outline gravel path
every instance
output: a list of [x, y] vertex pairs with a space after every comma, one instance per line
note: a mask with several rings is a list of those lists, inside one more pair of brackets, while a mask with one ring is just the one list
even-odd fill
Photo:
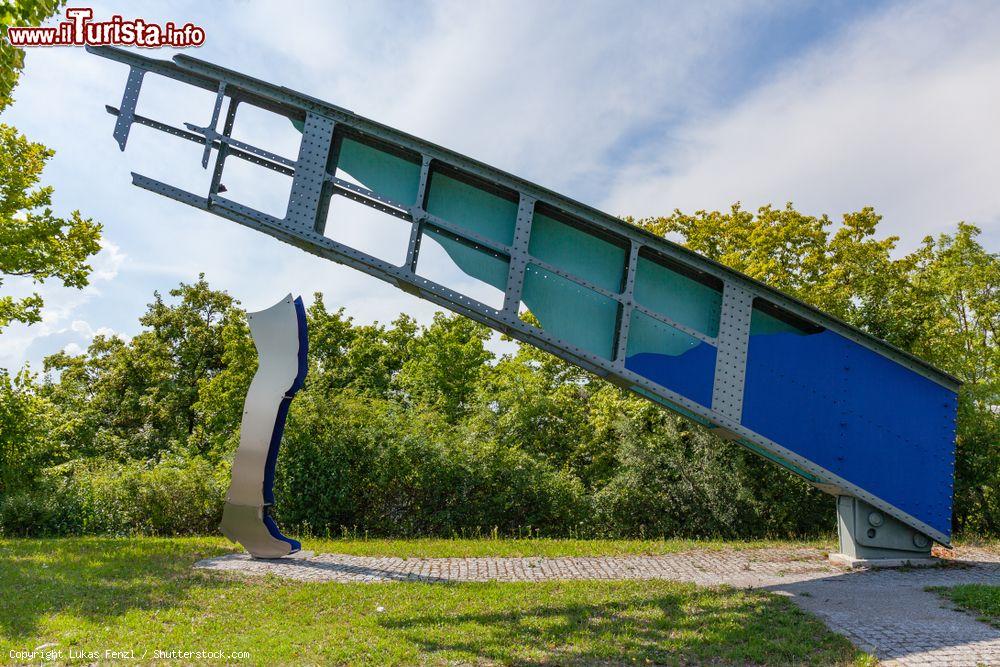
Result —
[[821, 618], [831, 629], [848, 637], [855, 645], [878, 656], [884, 665], [1000, 665], [1000, 632], [968, 614], [953, 609], [950, 603], [924, 587], [977, 583], [1000, 585], [1000, 555], [977, 549], [961, 549], [947, 567], [906, 570], [851, 571], [829, 563], [818, 549], [801, 548], [715, 551], [703, 550], [657, 556], [535, 558], [421, 558], [369, 557], [323, 554], [269, 561], [253, 559], [245, 554], [233, 554], [197, 562], [196, 568], [250, 575], [272, 574], [297, 580], [326, 582], [459, 581], [540, 581], [560, 579], [665, 579], [711, 585], [761, 588], [791, 597], [797, 605]]

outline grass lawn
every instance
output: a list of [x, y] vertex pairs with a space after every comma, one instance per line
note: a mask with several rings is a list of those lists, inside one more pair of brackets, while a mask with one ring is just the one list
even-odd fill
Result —
[[[610, 663], [848, 664], [866, 657], [784, 598], [762, 592], [714, 588], [660, 581], [430, 584], [424, 583], [345, 584], [292, 582], [271, 577], [248, 580], [190, 569], [194, 560], [235, 550], [220, 538], [158, 539], [68, 538], [47, 540], [0, 539], [0, 653], [5, 661], [107, 662], [105, 650], [134, 651], [134, 658], [149, 662], [157, 658], [155, 651], [204, 651], [181, 657], [181, 662], [429, 664], [454, 663]], [[309, 542], [306, 546], [315, 550], [405, 555], [662, 553], [691, 543], [636, 542], [474, 541]], [[55, 653], [28, 656], [11, 652], [38, 649]]]
[[979, 584], [968, 584], [951, 587], [937, 587], [930, 589], [949, 599], [958, 606], [976, 615], [979, 620], [1000, 628], [1000, 586], [994, 586]]

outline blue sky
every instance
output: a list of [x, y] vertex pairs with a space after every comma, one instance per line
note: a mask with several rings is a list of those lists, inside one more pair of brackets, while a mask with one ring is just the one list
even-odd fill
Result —
[[[246, 2], [95, 2], [95, 15], [196, 22], [206, 28], [207, 42], [191, 54], [322, 98], [510, 171], [614, 214], [642, 215], [727, 207], [738, 199], [749, 207], [792, 200], [803, 211], [834, 216], [872, 204], [885, 216], [884, 231], [902, 236], [902, 248], [912, 248], [924, 235], [948, 231], [961, 219], [981, 225], [988, 248], [1000, 247], [1000, 8], [995, 3], [567, 2]], [[342, 305], [360, 321], [389, 321], [402, 311], [427, 321], [435, 308], [387, 285], [237, 226], [130, 186], [132, 169], [202, 193], [208, 186], [198, 147], [154, 132], [135, 131], [126, 154], [118, 153], [103, 104], [119, 104], [127, 69], [74, 48], [32, 49], [14, 104], [0, 118], [58, 151], [45, 172], [60, 213], [76, 208], [105, 224], [105, 248], [96, 259], [92, 285], [83, 291], [7, 281], [4, 293], [39, 290], [48, 302], [42, 324], [10, 327], [0, 335], [0, 367], [16, 369], [61, 349], [79, 350], [98, 332], [131, 336], [154, 290], [166, 290], [203, 272], [213, 286], [226, 289], [251, 310], [268, 306], [286, 293], [324, 292], [329, 305]], [[170, 86], [148, 77], [139, 112], [176, 124], [206, 122], [211, 110], [211, 95]], [[294, 157], [294, 132], [262, 115], [239, 118], [236, 135]], [[359, 244], [376, 244], [386, 221], [350, 206], [336, 208], [337, 224]], [[266, 207], [281, 201], [264, 174], [243, 170], [226, 177], [230, 193]], [[168, 59], [175, 52], [165, 49], [144, 53]]]

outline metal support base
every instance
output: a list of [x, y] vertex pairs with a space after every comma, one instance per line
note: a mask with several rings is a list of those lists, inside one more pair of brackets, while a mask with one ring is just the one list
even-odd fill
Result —
[[832, 561], [856, 567], [892, 567], [930, 565], [937, 562], [931, 556], [932, 539], [859, 499], [851, 496], [837, 496], [837, 507], [839, 543], [839, 553], [829, 556]]
[[866, 559], [852, 558], [841, 553], [829, 555], [829, 561], [835, 564], [857, 569], [876, 569], [910, 567], [914, 568], [921, 567], [935, 567], [941, 564], [941, 560], [935, 557], [917, 558], [884, 558]]

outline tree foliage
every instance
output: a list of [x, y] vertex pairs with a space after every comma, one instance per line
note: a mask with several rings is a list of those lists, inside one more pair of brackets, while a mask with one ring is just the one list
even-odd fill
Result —
[[[69, 448], [85, 455], [117, 460], [155, 459], [164, 451], [183, 453], [189, 445], [199, 453], [206, 449], [205, 424], [199, 425], [199, 396], [223, 370], [227, 343], [232, 345], [234, 328], [241, 341], [249, 338], [232, 296], [210, 288], [202, 275], [197, 282], [169, 290], [174, 303], [167, 303], [158, 292], [139, 321], [145, 328], [128, 342], [113, 336], [96, 336], [82, 357], [59, 353], [45, 359], [45, 371], [59, 376], [58, 382], [49, 381], [43, 390], [57, 404], [65, 407], [65, 425], [59, 432]], [[241, 367], [252, 376], [253, 366], [247, 364]], [[233, 352], [228, 359], [238, 361]]]
[[[0, 124], [0, 287], [6, 277], [25, 277], [38, 284], [54, 277], [66, 286], [77, 288], [86, 287], [91, 267], [86, 260], [99, 250], [101, 226], [73, 211], [67, 219], [56, 216], [51, 209], [52, 187], [38, 185], [42, 169], [54, 152], [40, 144], [31, 142], [14, 128]], [[38, 293], [18, 299], [12, 296], [0, 296], [0, 331], [12, 321], [31, 323], [40, 321], [43, 302]]]
[[0, 5], [0, 112], [12, 102], [11, 94], [17, 82], [24, 65], [24, 50], [12, 46], [7, 39], [7, 28], [11, 26], [38, 26], [45, 20], [56, 13], [61, 6], [65, 4], [65, 0], [4, 0]]
[[[0, 123], [0, 286], [10, 277], [28, 278], [32, 283], [42, 283], [51, 278], [59, 279], [65, 286], [79, 288], [86, 287], [91, 268], [86, 259], [99, 251], [101, 226], [73, 211], [68, 218], [58, 217], [51, 209], [52, 187], [39, 186], [41, 173], [54, 152], [41, 144], [30, 141], [13, 127]], [[6, 41], [7, 26], [37, 25], [56, 12], [63, 2], [59, 0], [20, 0], [0, 4], [0, 112], [12, 102], [11, 94], [18, 81], [24, 60], [23, 50], [15, 48]], [[35, 323], [41, 319], [42, 297], [37, 292], [18, 298], [10, 295], [0, 296], [0, 332], [12, 322]]]
[[30, 481], [34, 472], [61, 461], [58, 444], [49, 437], [54, 422], [53, 406], [41, 397], [34, 377], [26, 370], [12, 376], [5, 369], [0, 369], [0, 497]]
[[[277, 514], [290, 530], [337, 533], [345, 529], [400, 535], [502, 532], [512, 534], [582, 535], [791, 536], [828, 531], [833, 524], [832, 500], [787, 471], [577, 367], [527, 345], [498, 358], [488, 349], [489, 329], [462, 317], [438, 314], [423, 327], [405, 315], [388, 324], [359, 324], [317, 294], [307, 311], [310, 335], [309, 374], [304, 388], [292, 404], [276, 479]], [[214, 525], [231, 457], [237, 445], [244, 397], [256, 367], [256, 353], [239, 303], [200, 279], [155, 296], [140, 320], [142, 330], [130, 340], [97, 336], [83, 355], [56, 354], [47, 359], [45, 380], [24, 375], [0, 385], [0, 425], [15, 437], [0, 441], [12, 471], [3, 482], [14, 492], [0, 502], [0, 528], [22, 533], [31, 524], [15, 517], [33, 516], [48, 531], [183, 531], [171, 516], [189, 516], [158, 494], [183, 496], [193, 526]], [[998, 517], [997, 319], [998, 257], [979, 246], [976, 228], [961, 224], [955, 233], [925, 240], [914, 252], [900, 256], [893, 240], [877, 237], [878, 216], [868, 209], [846, 216], [840, 226], [787, 209], [748, 213], [737, 207], [727, 213], [680, 214], [641, 222], [654, 230], [691, 239], [691, 247], [812, 302], [945, 368], [967, 382], [961, 393], [955, 513], [957, 529], [996, 532]], [[198, 470], [198, 484], [169, 480]]]

